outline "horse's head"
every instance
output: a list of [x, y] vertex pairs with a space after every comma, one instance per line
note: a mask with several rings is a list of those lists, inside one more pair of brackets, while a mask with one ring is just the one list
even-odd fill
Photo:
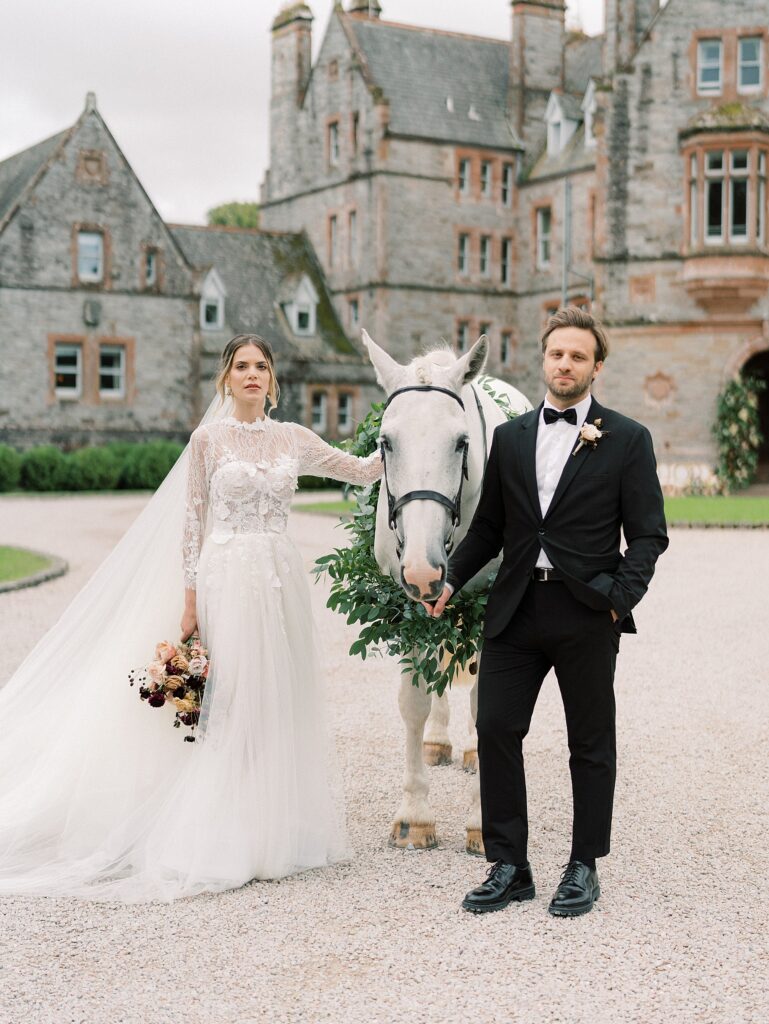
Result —
[[405, 366], [396, 362], [363, 331], [363, 338], [380, 383], [389, 398], [382, 419], [380, 439], [386, 470], [381, 486], [376, 533], [376, 557], [381, 568], [400, 581], [409, 597], [430, 601], [438, 598], [445, 580], [447, 560], [462, 513], [463, 487], [467, 478], [471, 428], [460, 391], [482, 371], [487, 356], [488, 340], [482, 336], [467, 353], [457, 358], [450, 350], [439, 349], [417, 358]]

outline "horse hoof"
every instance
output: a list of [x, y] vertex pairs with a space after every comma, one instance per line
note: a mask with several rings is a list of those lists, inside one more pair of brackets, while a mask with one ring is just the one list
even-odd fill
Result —
[[471, 855], [478, 856], [484, 856], [485, 852], [484, 847], [481, 830], [476, 828], [468, 828], [466, 831], [466, 852]]
[[476, 750], [465, 750], [463, 756], [463, 768], [466, 772], [470, 772], [474, 773], [478, 771], [478, 756]]
[[431, 766], [437, 766], [452, 764], [452, 749], [451, 744], [428, 742], [423, 742], [423, 760], [426, 765]]
[[431, 849], [437, 846], [434, 824], [411, 824], [407, 822], [394, 822], [390, 838], [390, 846], [403, 849], [409, 848], [416, 849]]

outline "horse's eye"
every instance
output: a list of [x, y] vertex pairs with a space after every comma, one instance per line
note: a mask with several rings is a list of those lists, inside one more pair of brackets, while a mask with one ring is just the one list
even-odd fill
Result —
[[382, 448], [389, 452], [392, 452], [392, 446], [390, 440], [385, 436], [380, 436], [380, 444]]

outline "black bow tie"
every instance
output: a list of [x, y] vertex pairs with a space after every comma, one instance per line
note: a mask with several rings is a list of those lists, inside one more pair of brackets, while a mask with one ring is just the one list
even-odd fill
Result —
[[550, 407], [545, 407], [543, 411], [544, 415], [544, 421], [547, 426], [561, 420], [563, 420], [575, 425], [577, 424], [577, 416], [575, 408], [569, 408], [560, 412]]

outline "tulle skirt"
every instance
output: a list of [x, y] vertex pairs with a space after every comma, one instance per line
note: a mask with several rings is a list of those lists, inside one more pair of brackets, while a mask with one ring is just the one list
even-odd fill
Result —
[[[326, 711], [306, 573], [298, 552], [285, 534], [238, 534], [222, 543], [206, 538], [198, 568], [198, 625], [212, 663], [196, 743], [182, 742], [183, 730], [172, 729], [173, 709], [149, 707], [127, 683], [128, 668], [148, 662], [155, 641], [177, 635], [169, 613], [164, 632], [149, 609], [162, 603], [163, 582], [151, 593], [133, 595], [129, 621], [138, 621], [141, 637], [121, 635], [119, 620], [110, 635], [96, 634], [93, 649], [82, 655], [83, 680], [67, 682], [41, 705], [14, 686], [7, 712], [8, 740], [0, 754], [0, 893], [71, 895], [87, 899], [136, 901], [165, 900], [238, 887], [253, 879], [272, 879], [345, 859], [349, 855], [340, 792], [325, 720]], [[23, 681], [33, 687], [36, 673], [58, 671], [49, 656], [48, 663], [23, 665]], [[72, 665], [72, 652], [62, 651], [63, 664]], [[172, 620], [178, 619], [178, 591]]]

